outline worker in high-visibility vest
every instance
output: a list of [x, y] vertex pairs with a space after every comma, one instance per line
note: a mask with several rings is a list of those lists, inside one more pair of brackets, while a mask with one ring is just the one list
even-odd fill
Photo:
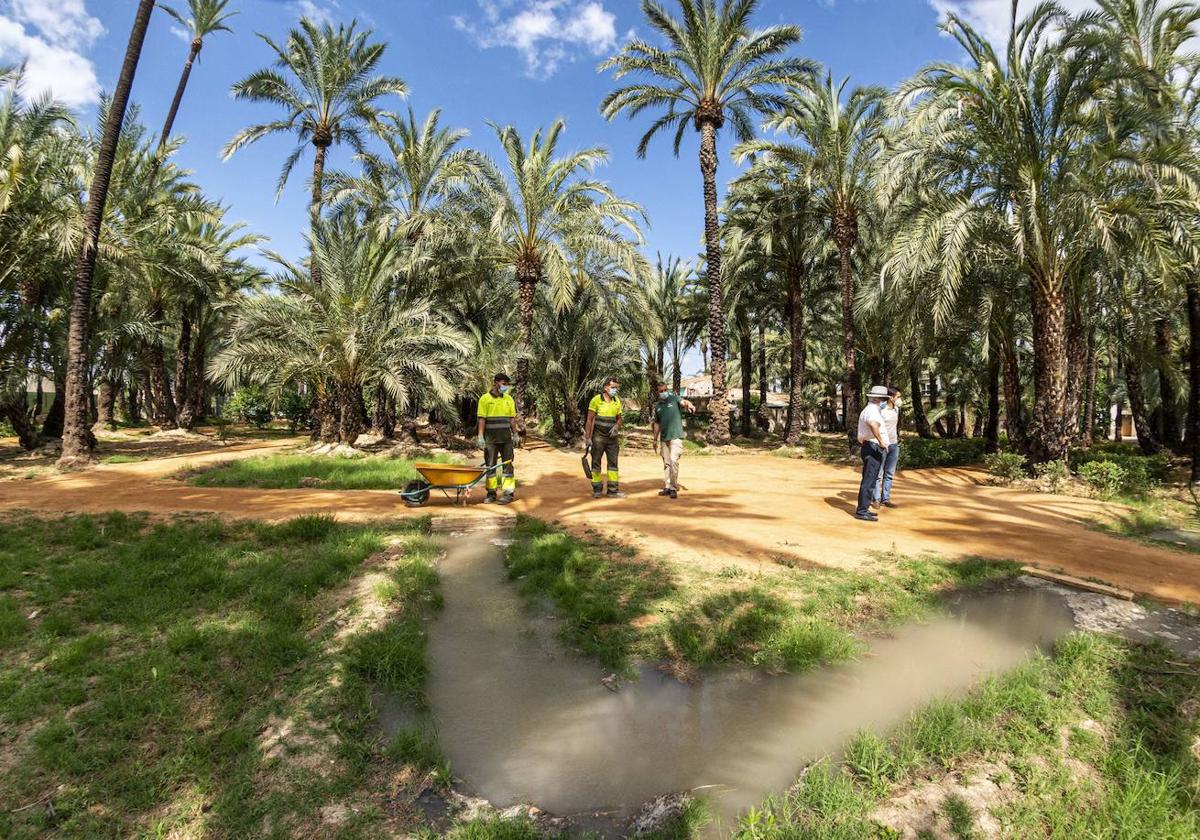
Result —
[[511, 381], [507, 374], [497, 372], [491, 389], [480, 397], [478, 404], [477, 445], [484, 450], [485, 466], [489, 468], [495, 466], [498, 460], [502, 463], [503, 480], [493, 470], [487, 474], [485, 503], [509, 504], [513, 499], [516, 485], [513, 461], [515, 448], [520, 444], [517, 424], [515, 402], [510, 393]]
[[622, 420], [622, 405], [618, 396], [619, 382], [615, 377], [609, 377], [604, 384], [602, 392], [594, 397], [589, 404], [584, 438], [589, 441], [591, 456], [591, 478], [594, 498], [600, 498], [605, 492], [605, 476], [601, 471], [602, 458], [607, 461], [607, 496], [613, 498], [623, 498], [627, 495], [620, 490], [618, 461], [619, 453], [619, 439], [618, 435]]

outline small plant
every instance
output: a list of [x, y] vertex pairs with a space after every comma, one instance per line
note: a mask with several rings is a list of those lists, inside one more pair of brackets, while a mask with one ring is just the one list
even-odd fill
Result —
[[248, 386], [237, 389], [224, 407], [224, 414], [227, 418], [251, 424], [258, 428], [265, 428], [273, 420], [273, 413], [270, 401], [262, 389], [256, 386]]
[[946, 798], [943, 807], [944, 813], [950, 825], [950, 829], [954, 836], [960, 840], [972, 840], [975, 836], [975, 816], [971, 807], [961, 796], [951, 795]]
[[1070, 477], [1070, 472], [1065, 460], [1056, 460], [1036, 465], [1035, 469], [1038, 477], [1045, 485], [1049, 493], [1058, 494]]
[[277, 407], [280, 415], [287, 421], [289, 432], [295, 434], [300, 428], [308, 428], [310, 421], [310, 409], [309, 400], [294, 387], [287, 387], [279, 397]]
[[1110, 499], [1120, 493], [1127, 481], [1126, 471], [1118, 464], [1110, 461], [1093, 461], [1082, 465], [1079, 470], [1079, 476], [1098, 498]]
[[1000, 451], [985, 456], [985, 463], [990, 475], [1000, 483], [1007, 484], [1028, 477], [1028, 461], [1023, 455], [1013, 452]]

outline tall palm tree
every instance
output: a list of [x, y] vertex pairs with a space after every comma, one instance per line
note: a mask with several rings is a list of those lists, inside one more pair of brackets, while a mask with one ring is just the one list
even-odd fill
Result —
[[65, 390], [65, 412], [60, 469], [89, 464], [96, 441], [89, 424], [90, 405], [89, 350], [93, 311], [92, 289], [101, 227], [114, 160], [128, 101], [155, 0], [140, 0], [135, 16], [117, 85], [107, 106], [104, 132], [89, 190], [81, 243], [75, 268], [70, 311]]
[[1007, 49], [1000, 53], [963, 20], [950, 15], [945, 27], [967, 54], [967, 65], [934, 64], [900, 87], [897, 102], [906, 124], [888, 157], [890, 205], [913, 222], [893, 243], [889, 269], [917, 275], [934, 269], [942, 292], [938, 310], [948, 317], [963, 280], [981, 270], [1020, 276], [1032, 326], [1034, 402], [1027, 434], [1028, 455], [1038, 463], [1065, 457], [1076, 420], [1068, 400], [1071, 307], [1078, 305], [1072, 292], [1101, 255], [1114, 265], [1126, 258], [1119, 248], [1133, 230], [1147, 231], [1139, 241], [1155, 250], [1165, 238], [1148, 233], [1160, 229], [1174, 184], [1187, 165], [1179, 148], [1151, 148], [1138, 139], [1157, 122], [1155, 110], [1127, 96], [1117, 108], [1096, 108], [1097, 97], [1116, 71], [1101, 48], [1071, 41], [1072, 20], [1056, 4], [1044, 2], [1018, 21], [1015, 2]]
[[807, 83], [791, 92], [783, 109], [767, 121], [767, 127], [790, 134], [798, 143], [752, 143], [743, 148], [742, 154], [766, 151], [801, 170], [813, 191], [813, 199], [829, 226], [829, 235], [838, 251], [841, 292], [843, 378], [842, 397], [846, 434], [851, 448], [856, 444], [857, 419], [860, 407], [861, 385], [858, 369], [854, 311], [855, 294], [854, 257], [861, 240], [860, 225], [874, 204], [875, 173], [882, 141], [884, 89], [870, 87], [853, 89], [847, 94], [848, 78], [836, 83], [828, 73], [822, 83]]
[[159, 153], [161, 154], [169, 139], [190, 75], [193, 64], [201, 52], [205, 37], [220, 31], [232, 32], [226, 22], [238, 12], [226, 10], [230, 0], [187, 0], [187, 15], [171, 6], [162, 6], [163, 10], [180, 24], [191, 38], [189, 49], [172, 102], [163, 126], [159, 142]]
[[292, 29], [281, 45], [264, 35], [259, 35], [276, 55], [274, 67], [257, 70], [232, 86], [234, 98], [279, 106], [285, 113], [281, 118], [248, 127], [237, 133], [222, 150], [226, 160], [241, 148], [273, 134], [290, 134], [298, 141], [286, 159], [277, 182], [277, 195], [282, 192], [293, 168], [310, 144], [314, 150], [310, 211], [315, 225], [322, 202], [323, 178], [328, 150], [334, 145], [346, 142], [357, 154], [366, 154], [366, 132], [378, 130], [383, 112], [377, 102], [387, 96], [406, 96], [408, 86], [398, 77], [374, 74], [386, 49], [386, 43], [370, 43], [372, 30], [356, 31], [357, 23], [319, 25], [303, 17], [297, 29]]
[[419, 252], [424, 244], [435, 247], [446, 243], [458, 230], [446, 205], [455, 193], [477, 178], [483, 164], [482, 156], [474, 150], [459, 147], [469, 134], [468, 130], [443, 127], [440, 122], [441, 109], [434, 109], [419, 123], [410, 107], [406, 117], [385, 114], [381, 119], [380, 135], [387, 153], [370, 152], [359, 156], [362, 169], [357, 175], [334, 171], [327, 176], [327, 196], [339, 211], [359, 214], [365, 222], [404, 238]]
[[284, 262], [282, 272], [274, 279], [278, 292], [243, 296], [237, 306], [227, 340], [212, 362], [209, 378], [229, 388], [241, 383], [262, 384], [274, 397], [300, 382], [315, 390], [331, 389], [339, 414], [325, 431], [324, 439], [352, 445], [366, 424], [361, 395], [381, 389], [403, 410], [419, 388], [431, 399], [448, 402], [455, 392], [451, 385], [469, 345], [467, 337], [444, 322], [428, 299], [397, 305], [393, 293], [394, 277], [404, 259], [404, 240], [349, 223], [320, 223], [311, 244], [313, 262], [321, 267], [322, 284], [312, 282], [310, 269]]
[[598, 146], [559, 157], [558, 144], [566, 123], [559, 119], [547, 130], [537, 129], [526, 144], [514, 127], [493, 125], [507, 164], [504, 172], [488, 161], [474, 189], [476, 213], [480, 214], [492, 245], [491, 261], [514, 271], [518, 290], [519, 332], [515, 397], [520, 423], [531, 413], [529, 364], [538, 287], [548, 283], [548, 298], [559, 311], [573, 304], [581, 284], [589, 281], [591, 273], [581, 270], [585, 257], [612, 261], [631, 278], [644, 274], [644, 262], [637, 248], [643, 241], [638, 219], [643, 217], [640, 206], [617, 196], [608, 185], [589, 176], [609, 158], [606, 151]]
[[816, 65], [809, 61], [783, 55], [802, 39], [798, 26], [778, 26], [752, 31], [749, 22], [759, 0], [678, 0], [680, 18], [674, 16], [656, 0], [642, 0], [642, 10], [650, 26], [667, 40], [666, 49], [636, 38], [600, 66], [600, 70], [612, 70], [616, 79], [638, 74], [646, 80], [616, 88], [603, 99], [601, 110], [610, 121], [623, 112], [632, 118], [649, 109], [666, 108], [638, 143], [638, 156], [644, 157], [651, 139], [663, 129], [674, 129], [674, 151], [677, 157], [689, 122], [700, 135], [699, 163], [703, 182], [707, 281], [709, 285], [709, 338], [712, 350], [713, 389], [711, 438], [718, 444], [728, 443], [730, 436], [726, 383], [727, 344], [716, 172], [718, 164], [717, 135], [728, 119], [737, 139], [747, 141], [754, 135], [753, 116], [772, 112], [783, 104], [782, 90], [814, 74]]
[[[757, 273], [775, 278], [777, 288], [782, 285], [783, 317], [789, 336], [789, 402], [784, 441], [792, 445], [799, 445], [804, 427], [803, 403], [807, 368], [811, 298], [821, 295], [823, 284], [816, 275], [828, 248], [817, 197], [813, 193], [807, 165], [796, 166], [796, 154], [787, 162], [773, 156], [759, 157], [747, 172], [730, 187], [728, 220], [729, 228], [754, 242], [753, 257]], [[734, 153], [739, 159], [753, 154], [748, 144], [739, 147]]]

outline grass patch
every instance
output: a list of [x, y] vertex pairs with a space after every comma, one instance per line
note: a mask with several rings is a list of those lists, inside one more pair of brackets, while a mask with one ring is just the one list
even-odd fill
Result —
[[114, 454], [104, 457], [99, 461], [103, 464], [121, 464], [142, 462], [150, 459], [152, 456], [146, 455]]
[[[297, 489], [307, 486], [317, 486], [333, 490], [397, 489], [418, 476], [411, 460], [380, 457], [347, 458], [343, 457], [295, 455], [275, 455], [223, 463], [195, 474], [188, 480], [193, 485], [207, 487], [234, 487], [272, 489]], [[422, 461], [440, 463], [460, 463], [456, 456], [439, 454], [430, 456]]]
[[[438, 602], [425, 520], [367, 527], [343, 525], [319, 515], [278, 523], [225, 523], [209, 516], [154, 523], [138, 516], [111, 515], [12, 519], [0, 531], [0, 753], [11, 757], [0, 777], [0, 836], [16, 838], [138, 836], [194, 832], [200, 819], [205, 833], [231, 837], [270, 834], [263, 826], [310, 825], [319, 807], [360, 790], [381, 756], [371, 740], [369, 696], [375, 682], [400, 685], [406, 697], [419, 697], [425, 641], [412, 630]], [[336, 627], [326, 622], [330, 590], [347, 583], [367, 559], [386, 548], [397, 559], [390, 579], [396, 611], [379, 632], [387, 639], [404, 638], [403, 649], [366, 640], [371, 634], [351, 635], [345, 648], [333, 641]], [[276, 770], [260, 741], [276, 720], [298, 716], [321, 722], [326, 740], [299, 738], [331, 757], [320, 770], [289, 772], [284, 785], [266, 784]], [[407, 761], [415, 754], [412, 746], [381, 757]]]
[[[865, 732], [850, 744], [841, 764], [816, 764], [788, 793], [774, 797], [744, 817], [736, 837], [748, 840], [787, 838], [860, 838], [893, 836], [871, 819], [871, 811], [890, 796], [927, 780], [940, 780], [979, 761], [1001, 762], [1012, 770], [1012, 795], [989, 806], [1009, 837], [1123, 837], [1188, 838], [1200, 836], [1200, 763], [1193, 752], [1200, 736], [1200, 679], [1174, 663], [1166, 649], [1140, 646], [1100, 635], [1078, 634], [1061, 641], [1053, 658], [1037, 658], [1009, 673], [989, 679], [965, 699], [935, 703], [919, 712], [888, 738]], [[978, 837], [975, 812], [953, 793], [942, 805], [943, 824], [958, 838]]]
[[566, 641], [612, 668], [628, 671], [636, 660], [666, 660], [692, 669], [727, 664], [750, 664], [776, 671], [798, 671], [853, 657], [862, 649], [858, 634], [920, 617], [935, 609], [945, 592], [1017, 574], [1017, 564], [972, 560], [950, 562], [934, 558], [879, 557], [874, 568], [854, 572], [834, 569], [791, 569], [767, 576], [731, 566], [707, 575], [662, 560], [639, 557], [631, 548], [596, 538], [582, 539], [528, 517], [519, 517], [506, 558], [509, 574], [526, 597], [549, 599], [564, 619], [563, 632]]

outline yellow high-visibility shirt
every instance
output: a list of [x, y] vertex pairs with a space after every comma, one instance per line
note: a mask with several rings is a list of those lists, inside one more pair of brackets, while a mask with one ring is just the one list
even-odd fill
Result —
[[511, 427], [511, 418], [516, 416], [515, 402], [512, 396], [508, 394], [493, 396], [490, 391], [484, 393], [479, 400], [477, 413], [478, 417], [485, 419], [485, 430], [490, 431], [509, 431]]
[[619, 398], [605, 399], [602, 394], [598, 394], [591, 400], [588, 410], [595, 414], [594, 430], [607, 435], [612, 431], [622, 414], [622, 405]]

